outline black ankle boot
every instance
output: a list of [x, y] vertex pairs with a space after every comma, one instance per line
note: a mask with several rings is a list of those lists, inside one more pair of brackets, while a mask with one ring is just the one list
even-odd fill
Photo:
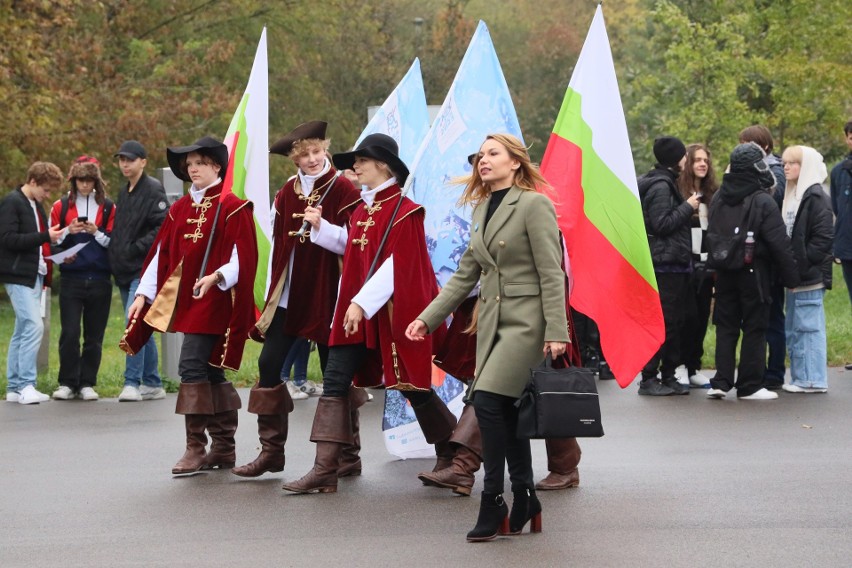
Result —
[[483, 492], [481, 496], [481, 502], [479, 514], [476, 525], [467, 535], [467, 542], [489, 541], [494, 539], [498, 533], [505, 534], [508, 530], [508, 508], [503, 499], [501, 494]]
[[541, 532], [541, 504], [537, 497], [534, 489], [513, 490], [514, 499], [509, 520], [509, 530], [508, 534], [515, 535], [520, 534], [527, 523], [531, 521], [530, 532]]

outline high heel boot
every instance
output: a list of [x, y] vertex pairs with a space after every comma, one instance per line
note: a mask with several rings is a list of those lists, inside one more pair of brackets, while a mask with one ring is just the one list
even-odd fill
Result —
[[498, 534], [506, 534], [508, 531], [508, 508], [503, 499], [501, 494], [482, 492], [481, 499], [480, 509], [476, 525], [471, 531], [467, 533], [467, 542], [473, 542], [488, 541], [493, 540]]
[[530, 521], [530, 533], [536, 533], [541, 532], [542, 528], [541, 512], [542, 510], [540, 502], [537, 497], [534, 489], [523, 489], [521, 490], [513, 490], [513, 503], [509, 519], [509, 531], [505, 534], [514, 535], [521, 534], [525, 525]]

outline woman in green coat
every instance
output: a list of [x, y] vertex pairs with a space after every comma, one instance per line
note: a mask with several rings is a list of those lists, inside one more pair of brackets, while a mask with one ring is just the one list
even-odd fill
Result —
[[[566, 293], [561, 265], [562, 253], [554, 208], [550, 200], [536, 189], [548, 185], [531, 160], [522, 142], [509, 134], [492, 134], [486, 138], [474, 160], [472, 175], [464, 180], [465, 186], [460, 203], [474, 205], [470, 243], [459, 264], [458, 270], [440, 293], [408, 328], [407, 335], [412, 340], [421, 340], [444, 321], [480, 282], [477, 328], [476, 373], [469, 392], [482, 435], [485, 478], [477, 526], [466, 535], [469, 541], [491, 540], [500, 532], [517, 535], [531, 519], [531, 531], [541, 531], [541, 506], [535, 495], [529, 440], [516, 438], [517, 410], [514, 405], [529, 379], [529, 369], [537, 365], [548, 350], [555, 356], [564, 354], [569, 338], [566, 317]], [[505, 462], [508, 466], [514, 500], [510, 516], [503, 497]]]

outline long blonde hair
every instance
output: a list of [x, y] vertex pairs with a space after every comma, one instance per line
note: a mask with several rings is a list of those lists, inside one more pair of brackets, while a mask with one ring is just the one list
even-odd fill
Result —
[[[518, 138], [510, 134], [502, 133], [488, 134], [485, 140], [493, 140], [505, 147], [510, 157], [518, 161], [521, 165], [515, 172], [514, 185], [525, 191], [551, 191], [550, 185], [540, 172], [537, 165], [532, 162], [525, 146]], [[473, 169], [470, 175], [457, 179], [458, 183], [465, 185], [458, 203], [460, 206], [469, 204], [475, 206], [487, 199], [492, 191], [491, 187], [483, 181], [478, 171], [479, 153], [476, 153], [473, 162]]]

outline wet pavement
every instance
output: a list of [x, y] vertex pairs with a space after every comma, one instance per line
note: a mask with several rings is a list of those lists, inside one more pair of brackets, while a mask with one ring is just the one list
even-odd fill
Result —
[[[0, 402], [0, 568], [31, 566], [443, 566], [656, 566], [841, 567], [852, 563], [852, 371], [831, 369], [828, 394], [800, 395], [781, 392], [779, 401], [708, 400], [703, 389], [682, 397], [637, 397], [635, 384], [622, 392], [611, 380], [599, 383], [606, 437], [580, 441], [583, 451], [580, 488], [539, 494], [544, 508], [542, 534], [499, 538], [491, 543], [467, 544], [463, 535], [476, 523], [481, 471], [471, 499], [419, 484], [416, 474], [433, 466], [430, 460], [400, 461], [386, 453], [381, 435], [382, 392], [362, 410], [363, 476], [341, 480], [338, 494], [294, 495], [281, 490], [282, 481], [299, 478], [313, 466], [314, 445], [307, 440], [317, 399], [298, 401], [292, 415], [285, 471], [252, 480], [217, 471], [183, 478], [171, 477], [170, 468], [183, 453], [182, 419], [173, 414], [175, 397], [140, 403], [53, 401], [32, 407]], [[237, 437], [238, 463], [250, 462], [258, 451], [255, 417], [242, 409]], [[537, 479], [546, 473], [544, 443], [533, 441], [533, 456]], [[245, 407], [249, 392], [240, 390]]]

